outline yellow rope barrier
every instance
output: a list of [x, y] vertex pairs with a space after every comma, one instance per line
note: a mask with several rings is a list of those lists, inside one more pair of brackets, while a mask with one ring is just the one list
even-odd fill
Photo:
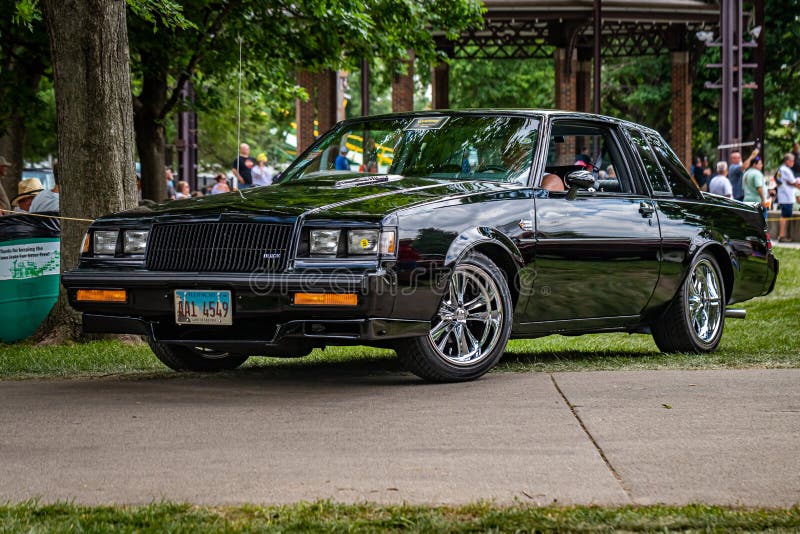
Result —
[[40, 214], [36, 213], [20, 212], [0, 208], [0, 212], [6, 213], [14, 215], [23, 215], [43, 218], [73, 221], [94, 223], [94, 219], [76, 218], [72, 217], [56, 216]]

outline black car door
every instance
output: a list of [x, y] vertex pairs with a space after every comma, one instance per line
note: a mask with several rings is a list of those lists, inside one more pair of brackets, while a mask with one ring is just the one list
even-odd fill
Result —
[[[660, 232], [655, 208], [636, 165], [628, 165], [630, 151], [619, 143], [622, 138], [615, 125], [600, 121], [554, 120], [551, 131], [545, 174], [556, 174], [562, 178], [577, 169], [591, 170], [595, 175], [595, 187], [579, 191], [573, 200], [566, 193], [541, 189], [535, 197], [535, 288], [526, 310], [525, 322], [572, 321], [578, 319], [616, 318], [616, 323], [636, 320], [650, 299], [659, 277]], [[577, 320], [564, 329], [581, 329], [581, 322]]]

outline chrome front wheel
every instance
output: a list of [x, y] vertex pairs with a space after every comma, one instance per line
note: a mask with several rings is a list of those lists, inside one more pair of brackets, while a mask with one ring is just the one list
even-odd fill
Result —
[[447, 291], [440, 305], [437, 317], [433, 320], [429, 339], [437, 354], [448, 363], [458, 366], [473, 365], [491, 354], [500, 336], [503, 319], [503, 305], [496, 282], [487, 272], [480, 268], [469, 264], [462, 264], [455, 269], [450, 277]]
[[398, 355], [408, 369], [422, 378], [437, 381], [465, 381], [480, 377], [495, 365], [502, 355], [511, 332], [513, 302], [504, 272], [485, 255], [473, 251], [455, 266], [448, 278], [439, 306], [431, 322], [431, 328], [428, 335], [400, 341], [395, 346]]

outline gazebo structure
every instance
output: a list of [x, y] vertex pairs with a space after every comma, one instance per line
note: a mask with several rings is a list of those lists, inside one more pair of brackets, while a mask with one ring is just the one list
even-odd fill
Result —
[[[463, 33], [457, 41], [448, 40], [442, 35], [437, 38], [437, 46], [453, 60], [470, 59], [517, 59], [550, 58], [555, 62], [555, 105], [560, 109], [602, 113], [601, 64], [603, 58], [669, 54], [671, 62], [671, 144], [688, 167], [691, 160], [692, 104], [692, 66], [705, 45], [697, 36], [699, 31], [711, 36], [718, 33], [719, 23], [729, 4], [738, 5], [739, 28], [742, 27], [741, 0], [722, 0], [723, 6], [714, 1], [694, 0], [483, 0], [487, 9], [483, 27]], [[316, 105], [320, 132], [324, 132], [343, 117], [337, 112], [337, 90], [341, 90], [341, 79], [331, 71], [315, 74], [304, 72], [298, 73], [298, 83], [317, 96]], [[394, 111], [413, 110], [413, 61], [406, 75], [394, 77], [392, 85], [392, 106]], [[449, 65], [444, 63], [432, 68], [432, 108], [444, 109], [449, 107]], [[298, 149], [302, 150], [312, 142], [315, 101], [297, 102]], [[369, 94], [369, 68], [362, 68], [362, 99]]]

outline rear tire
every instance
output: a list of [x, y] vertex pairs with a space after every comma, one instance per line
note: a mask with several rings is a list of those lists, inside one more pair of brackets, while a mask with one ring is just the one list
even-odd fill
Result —
[[511, 332], [513, 305], [508, 284], [502, 271], [485, 255], [475, 252], [466, 256], [453, 270], [436, 316], [431, 323], [431, 331], [428, 335], [404, 340], [395, 347], [398, 357], [409, 371], [426, 380], [441, 382], [455, 382], [472, 380], [480, 377], [493, 367], [503, 354]]
[[176, 371], [209, 372], [216, 372], [235, 369], [242, 365], [249, 357], [245, 355], [227, 353], [203, 348], [160, 343], [148, 337], [148, 343], [157, 358], [168, 367]]
[[701, 353], [713, 351], [719, 345], [724, 327], [725, 313], [725, 289], [720, 269], [714, 257], [707, 253], [699, 253], [693, 261], [689, 273], [666, 311], [651, 327], [654, 340], [659, 349], [666, 353], [680, 352], [693, 353]]

